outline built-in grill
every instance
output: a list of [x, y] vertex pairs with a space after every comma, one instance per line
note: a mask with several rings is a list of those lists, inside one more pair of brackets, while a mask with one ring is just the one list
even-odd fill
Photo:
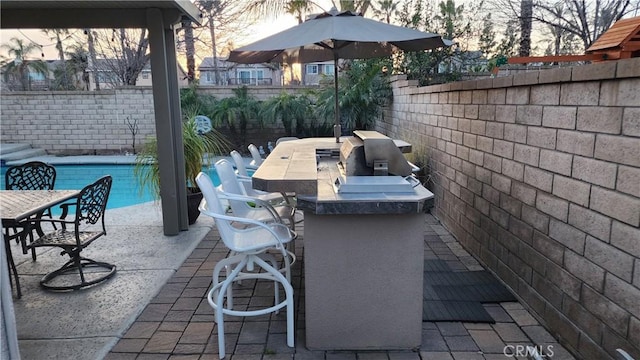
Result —
[[340, 149], [340, 160], [338, 164], [340, 175], [335, 182], [336, 191], [341, 194], [354, 193], [374, 193], [378, 192], [391, 193], [414, 193], [414, 187], [421, 184], [412, 174], [419, 169], [406, 160], [402, 152], [411, 152], [411, 145], [402, 141], [396, 141], [376, 131], [354, 131], [354, 136], [345, 139]]

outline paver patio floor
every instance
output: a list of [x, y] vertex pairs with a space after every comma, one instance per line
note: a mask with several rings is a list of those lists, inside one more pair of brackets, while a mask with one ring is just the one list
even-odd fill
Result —
[[[310, 351], [305, 346], [304, 277], [303, 273], [304, 243], [304, 222], [297, 225], [296, 255], [300, 261], [292, 267], [296, 314], [296, 347], [291, 349], [286, 346], [285, 312], [255, 317], [230, 317], [225, 321], [227, 358], [237, 360], [317, 359], [336, 360], [489, 359], [528, 358], [517, 351], [526, 345], [553, 350], [553, 359], [574, 359], [571, 355], [554, 339], [522, 305], [516, 302], [483, 305], [496, 322], [492, 324], [486, 323], [446, 322], [423, 322], [422, 343], [419, 349], [403, 351]], [[202, 241], [112, 349], [105, 359], [218, 359], [217, 332], [213, 312], [205, 297], [211, 285], [211, 275], [216, 262], [226, 257], [228, 252], [215, 227]], [[432, 215], [425, 214], [425, 259], [444, 260], [450, 268], [462, 270], [482, 270], [483, 268]], [[268, 284], [245, 281], [234, 292], [236, 305], [247, 308], [268, 304], [272, 297], [272, 290]]]

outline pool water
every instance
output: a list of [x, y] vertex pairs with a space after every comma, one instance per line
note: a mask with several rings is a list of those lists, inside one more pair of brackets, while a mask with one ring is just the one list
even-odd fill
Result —
[[[81, 189], [85, 186], [106, 175], [112, 175], [113, 182], [107, 205], [108, 209], [124, 207], [155, 200], [151, 190], [147, 188], [141, 190], [137, 179], [133, 174], [133, 170], [134, 166], [129, 164], [122, 164], [110, 165], [101, 164], [97, 165], [55, 165], [56, 173], [55, 189]], [[219, 185], [220, 181], [213, 167], [206, 171], [213, 181], [215, 185]], [[5, 175], [7, 167], [3, 166], [0, 170], [0, 189], [4, 189]]]

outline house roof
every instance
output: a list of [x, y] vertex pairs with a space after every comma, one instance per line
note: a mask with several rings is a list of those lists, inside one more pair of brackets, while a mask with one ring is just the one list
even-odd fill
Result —
[[592, 44], [586, 51], [588, 53], [606, 50], [620, 50], [633, 51], [640, 50], [640, 16], [632, 18], [624, 19], [619, 20], [615, 23]]

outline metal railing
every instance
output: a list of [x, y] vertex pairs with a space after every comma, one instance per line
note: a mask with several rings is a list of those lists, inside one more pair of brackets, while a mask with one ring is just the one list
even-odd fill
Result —
[[229, 78], [227, 81], [228, 85], [237, 85], [258, 86], [268, 86], [273, 84], [273, 82], [271, 78]]

